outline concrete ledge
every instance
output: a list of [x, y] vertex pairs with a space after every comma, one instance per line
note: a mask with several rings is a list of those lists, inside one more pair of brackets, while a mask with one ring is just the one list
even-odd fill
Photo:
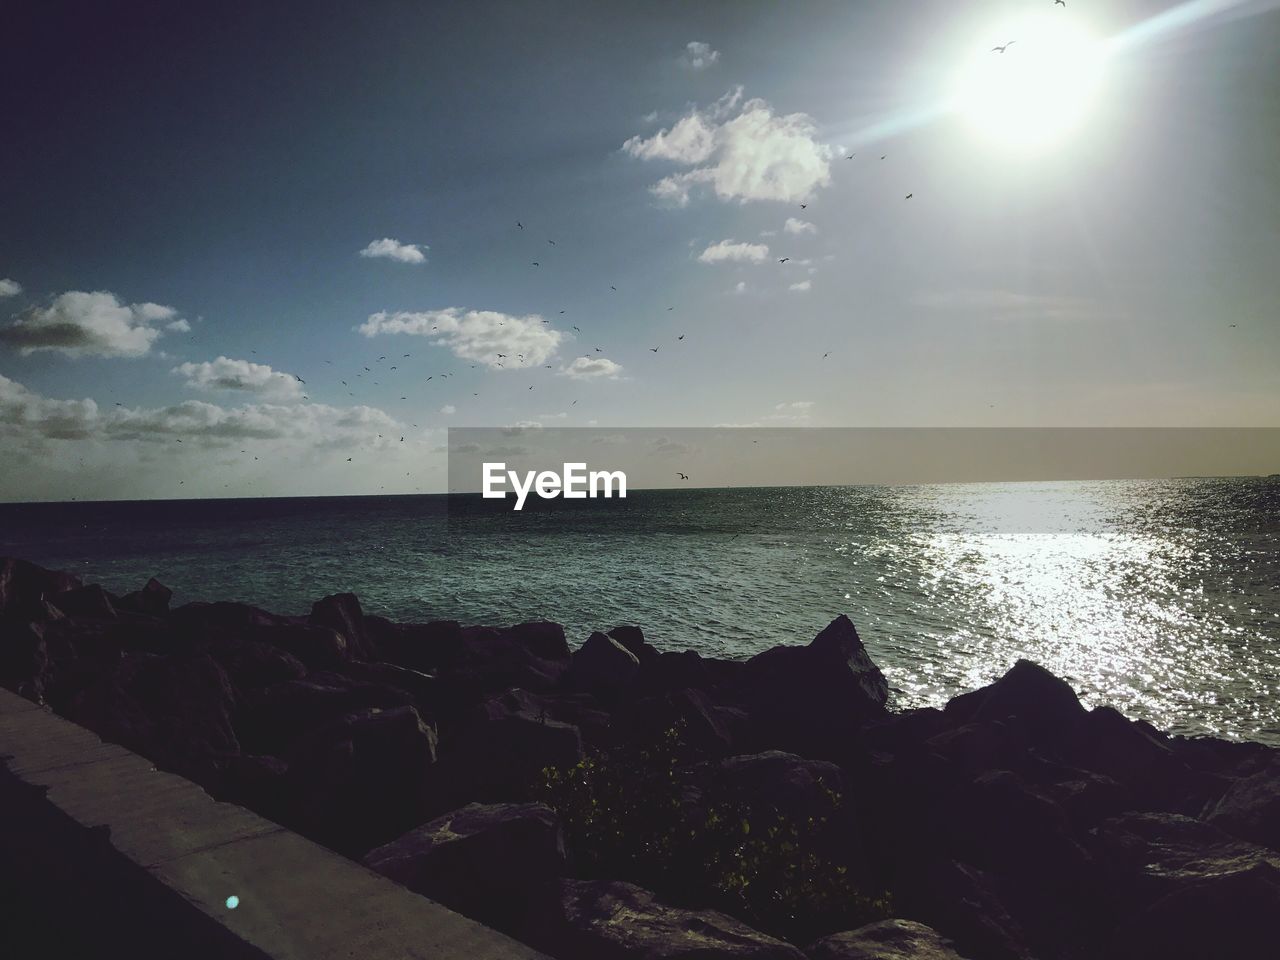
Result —
[[[426, 957], [441, 960], [546, 960], [541, 953], [407, 890], [361, 866], [240, 807], [215, 801], [191, 781], [157, 770], [147, 761], [0, 687], [0, 864], [7, 860], [5, 884], [37, 904], [53, 896], [70, 924], [92, 916], [100, 926], [99, 953], [121, 956], [119, 938], [151, 935], [159, 956], [371, 960]], [[146, 950], [131, 938], [132, 956]], [[225, 906], [230, 895], [239, 898], [235, 910]]]

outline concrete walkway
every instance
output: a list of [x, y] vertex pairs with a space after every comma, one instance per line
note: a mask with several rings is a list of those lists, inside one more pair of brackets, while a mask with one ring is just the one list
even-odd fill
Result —
[[[46, 879], [55, 868], [79, 884], [78, 897], [100, 897], [164, 931], [172, 956], [188, 956], [176, 949], [180, 940], [201, 947], [200, 956], [321, 960], [391, 960], [395, 958], [432, 958], [436, 960], [546, 960], [534, 950], [411, 892], [361, 866], [240, 807], [215, 801], [196, 785], [180, 777], [157, 771], [148, 761], [0, 687], [0, 849], [18, 869]], [[62, 913], [74, 924], [85, 901], [71, 897]], [[119, 944], [102, 942], [101, 951], [112, 956]]]

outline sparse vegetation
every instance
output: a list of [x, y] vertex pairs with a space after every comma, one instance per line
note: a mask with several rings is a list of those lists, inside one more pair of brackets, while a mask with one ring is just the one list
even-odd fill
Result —
[[733, 794], [716, 795], [695, 787], [687, 774], [692, 756], [677, 726], [652, 746], [623, 748], [589, 757], [569, 769], [546, 768], [537, 790], [538, 797], [557, 811], [563, 822], [573, 871], [580, 877], [628, 880], [655, 891], [671, 902], [687, 906], [709, 906], [734, 914], [758, 929], [797, 943], [838, 930], [852, 928], [891, 915], [887, 894], [868, 894], [855, 884], [849, 864], [840, 861], [840, 846], [829, 842], [832, 820], [843, 808], [840, 794], [826, 789], [827, 813], [800, 820]]

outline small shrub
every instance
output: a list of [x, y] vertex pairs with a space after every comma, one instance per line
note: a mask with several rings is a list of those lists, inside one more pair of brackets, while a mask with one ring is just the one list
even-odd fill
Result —
[[546, 768], [535, 792], [540, 800], [556, 810], [564, 826], [573, 872], [579, 877], [629, 880], [655, 891], [669, 901], [688, 906], [710, 906], [734, 914], [761, 931], [798, 942], [888, 917], [891, 909], [886, 894], [868, 895], [853, 882], [848, 864], [837, 862], [828, 841], [830, 816], [838, 814], [843, 798], [827, 789], [829, 814], [799, 821], [772, 808], [760, 809], [733, 795], [691, 798], [682, 771], [692, 756], [677, 726], [651, 746], [624, 748], [591, 756], [568, 769]]

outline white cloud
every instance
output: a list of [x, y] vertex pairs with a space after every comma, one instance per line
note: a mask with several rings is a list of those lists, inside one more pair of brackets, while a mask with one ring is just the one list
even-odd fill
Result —
[[441, 408], [440, 413], [444, 415], [452, 415], [456, 413], [456, 407], [451, 404], [446, 404]]
[[659, 199], [682, 206], [688, 203], [691, 191], [699, 185], [709, 185], [721, 200], [770, 200], [797, 202], [807, 199], [817, 189], [830, 183], [831, 147], [817, 142], [815, 122], [805, 114], [776, 115], [768, 102], [758, 98], [742, 102], [742, 87], [736, 88], [707, 110], [694, 108], [670, 128], [659, 131], [650, 137], [632, 136], [623, 145], [624, 152], [641, 159], [670, 161], [694, 168], [664, 177], [649, 189]]
[[733, 292], [737, 294], [741, 294], [745, 293], [746, 289], [746, 285], [745, 281], [739, 281], [733, 289]]
[[5, 298], [15, 296], [21, 293], [23, 288], [18, 282], [8, 278], [0, 279], [0, 298]]
[[788, 289], [792, 291], [803, 292], [808, 292], [811, 288], [811, 281], [805, 280], [789, 285]]
[[380, 432], [388, 436], [402, 427], [384, 411], [364, 406], [338, 408], [322, 405], [251, 404], [230, 408], [195, 400], [158, 408], [114, 407], [102, 412], [93, 399], [59, 400], [38, 395], [19, 383], [0, 375], [0, 434], [17, 439], [76, 439], [160, 441], [184, 440], [215, 444], [236, 440], [300, 441], [313, 446], [330, 447], [375, 439]]
[[801, 235], [807, 233], [817, 234], [817, 228], [814, 224], [794, 217], [789, 217], [784, 224], [784, 228], [785, 232], [795, 235]]
[[492, 311], [480, 311], [448, 308], [440, 310], [417, 312], [375, 313], [357, 329], [368, 338], [383, 334], [405, 334], [427, 337], [447, 347], [458, 357], [482, 363], [492, 369], [515, 369], [543, 364], [554, 356], [564, 335], [543, 322], [539, 315], [514, 316]]
[[687, 44], [682, 59], [683, 63], [692, 70], [702, 70], [717, 62], [720, 56], [719, 52], [711, 47], [708, 43], [700, 41], [692, 41]]
[[24, 354], [42, 350], [54, 350], [71, 357], [138, 357], [146, 355], [163, 331], [153, 324], [177, 317], [173, 308], [153, 303], [123, 304], [114, 294], [104, 291], [93, 292], [71, 291], [59, 295], [49, 306], [31, 308], [20, 315], [8, 326], [0, 329], [0, 341], [16, 347]]
[[191, 327], [188, 321], [180, 318], [171, 322], [166, 325], [165, 329], [172, 332], [178, 332], [185, 333], [191, 331]]
[[697, 258], [699, 262], [710, 264], [725, 262], [738, 262], [761, 263], [770, 255], [768, 245], [733, 241], [727, 239], [708, 246]]
[[273, 370], [269, 365], [219, 356], [215, 361], [196, 363], [186, 362], [175, 368], [170, 372], [183, 376], [188, 387], [205, 391], [220, 390], [239, 391], [258, 394], [278, 400], [287, 401], [300, 399], [302, 395], [301, 384], [293, 375]]
[[810, 410], [815, 404], [811, 401], [795, 401], [791, 402], [783, 402], [775, 405], [775, 411], [794, 410]]
[[576, 357], [569, 365], [561, 369], [560, 374], [574, 379], [585, 380], [605, 378], [610, 379], [617, 379], [623, 369], [621, 365], [603, 357], [584, 357]]
[[426, 262], [425, 250], [429, 248], [420, 244], [405, 244], [395, 239], [389, 238], [383, 238], [371, 242], [359, 252], [361, 257], [372, 258], [386, 258], [405, 263], [420, 264]]

